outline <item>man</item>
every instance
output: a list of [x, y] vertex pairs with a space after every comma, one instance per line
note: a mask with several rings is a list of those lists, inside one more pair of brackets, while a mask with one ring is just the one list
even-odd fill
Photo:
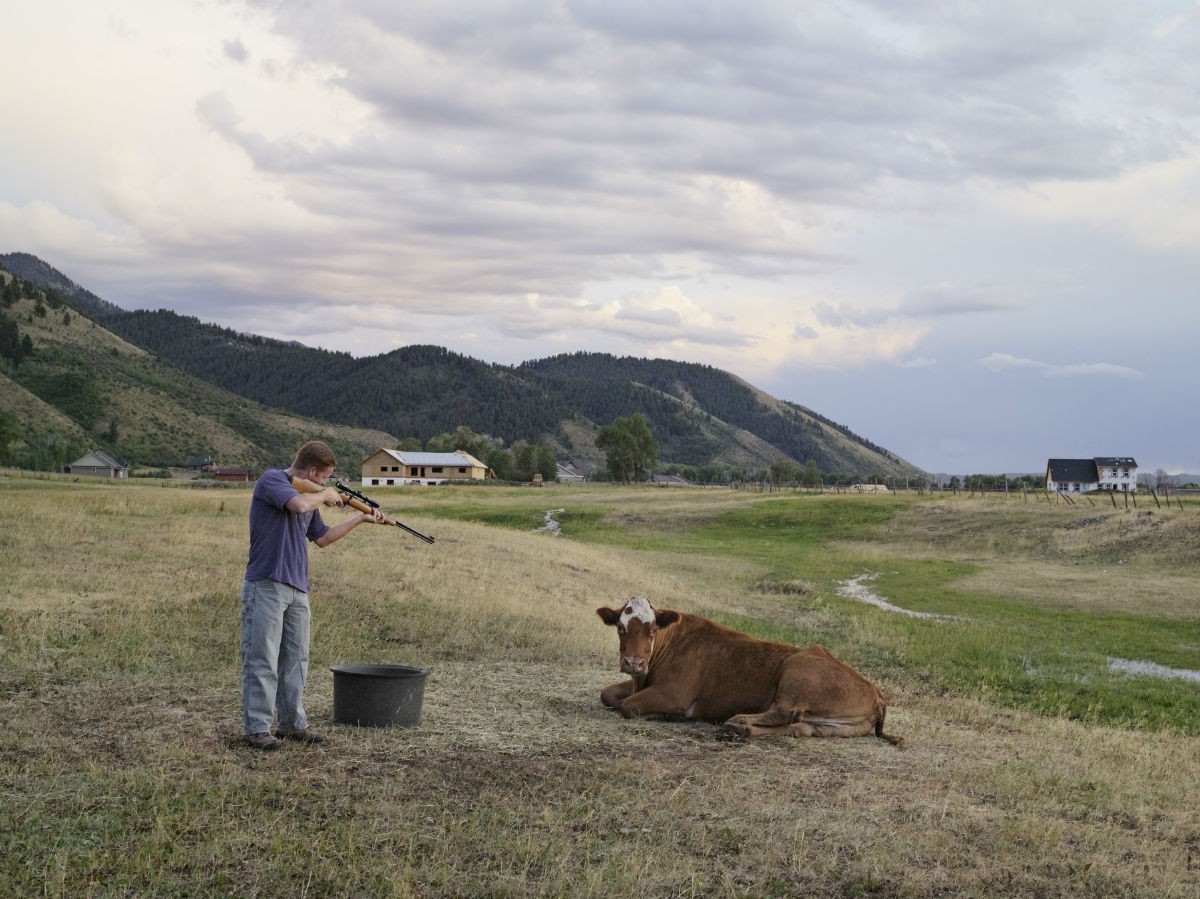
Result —
[[[365, 520], [385, 524], [383, 512], [360, 513], [333, 526], [326, 525], [318, 510], [320, 506], [341, 506], [341, 497], [332, 487], [310, 493], [299, 493], [291, 484], [298, 477], [322, 486], [333, 473], [336, 457], [326, 444], [313, 440], [301, 446], [288, 470], [268, 469], [256, 482], [250, 512], [250, 552], [241, 592], [241, 629], [243, 736], [250, 745], [261, 750], [276, 750], [285, 738], [318, 744], [324, 737], [310, 729], [301, 699], [309, 667], [310, 622], [307, 539], [321, 548], [337, 541]], [[269, 727], [275, 710], [278, 714], [278, 732], [273, 736]]]

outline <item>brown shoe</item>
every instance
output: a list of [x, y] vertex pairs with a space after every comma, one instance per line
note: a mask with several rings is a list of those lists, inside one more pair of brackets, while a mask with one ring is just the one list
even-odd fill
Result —
[[282, 741], [273, 736], [267, 732], [262, 732], [245, 736], [245, 741], [250, 745], [258, 749], [266, 751], [278, 749], [282, 745]]
[[308, 728], [292, 731], [277, 731], [276, 736], [282, 739], [289, 739], [303, 742], [307, 744], [316, 744], [321, 742], [325, 739], [323, 735]]

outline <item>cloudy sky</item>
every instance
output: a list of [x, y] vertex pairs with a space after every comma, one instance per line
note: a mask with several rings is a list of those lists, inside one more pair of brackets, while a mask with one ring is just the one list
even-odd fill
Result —
[[6, 6], [0, 70], [0, 252], [33, 252], [87, 288], [127, 309], [163, 307], [241, 330], [369, 356], [419, 342], [504, 364], [580, 350], [708, 363], [844, 424], [930, 472], [1036, 472], [1049, 456], [1134, 455], [1143, 468], [1200, 472], [1195, 353], [1200, 340], [1200, 11], [1198, 1], [1046, 0], [992, 4], [922, 0], [799, 2], [792, 0], [404, 0], [202, 0], [19, 0]]

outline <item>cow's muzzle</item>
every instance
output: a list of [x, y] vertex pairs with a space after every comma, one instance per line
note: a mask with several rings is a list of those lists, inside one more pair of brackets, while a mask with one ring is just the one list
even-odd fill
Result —
[[638, 675], [645, 674], [647, 670], [647, 659], [640, 657], [636, 657], [622, 656], [620, 663], [620, 670], [624, 673], [632, 675]]

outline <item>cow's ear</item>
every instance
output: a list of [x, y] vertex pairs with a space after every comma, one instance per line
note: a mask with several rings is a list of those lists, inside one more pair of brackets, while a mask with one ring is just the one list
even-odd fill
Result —
[[621, 610], [613, 609], [605, 607], [601, 607], [596, 610], [597, 614], [605, 624], [612, 626], [617, 624], [620, 618]]
[[672, 610], [658, 610], [656, 613], [656, 624], [660, 627], [666, 627], [680, 620], [680, 614]]

